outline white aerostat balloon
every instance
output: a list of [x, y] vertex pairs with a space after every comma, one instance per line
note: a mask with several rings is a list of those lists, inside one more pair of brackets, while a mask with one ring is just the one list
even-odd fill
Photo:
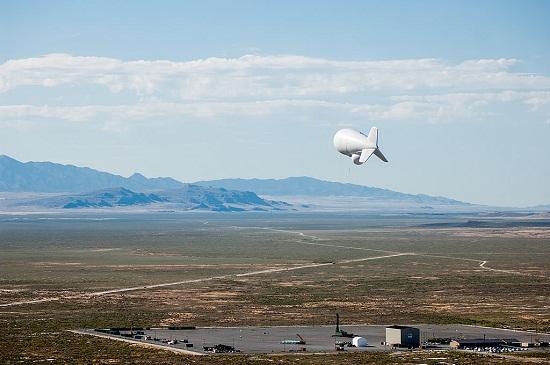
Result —
[[373, 126], [367, 136], [360, 132], [352, 129], [341, 129], [335, 134], [333, 140], [335, 148], [341, 153], [351, 158], [356, 165], [360, 165], [366, 162], [373, 153], [384, 162], [388, 162], [388, 161], [379, 149], [378, 146], [378, 129]]

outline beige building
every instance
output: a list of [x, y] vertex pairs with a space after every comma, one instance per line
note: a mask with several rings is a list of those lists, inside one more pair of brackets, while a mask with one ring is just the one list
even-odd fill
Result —
[[392, 346], [401, 347], [416, 348], [420, 346], [420, 331], [418, 328], [403, 326], [394, 325], [386, 328], [386, 344]]

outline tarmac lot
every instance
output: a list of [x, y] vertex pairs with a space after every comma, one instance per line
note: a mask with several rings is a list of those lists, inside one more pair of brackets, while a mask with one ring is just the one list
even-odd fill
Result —
[[[232, 346], [243, 353], [270, 353], [293, 352], [298, 351], [302, 348], [311, 353], [335, 352], [335, 341], [350, 340], [352, 338], [332, 337], [335, 326], [278, 326], [276, 327], [215, 327], [172, 330], [164, 328], [152, 328], [143, 331], [145, 335], [151, 336], [150, 340], [130, 340], [138, 342], [162, 346], [174, 349], [188, 350], [204, 354], [203, 346], [214, 346], [220, 344]], [[477, 339], [481, 338], [516, 339], [522, 342], [543, 341], [550, 342], [550, 334], [545, 334], [463, 325], [426, 325], [413, 325], [420, 329], [422, 341], [432, 337], [443, 338], [460, 338]], [[368, 347], [364, 348], [345, 347], [345, 351], [378, 351], [391, 350], [388, 346], [383, 345], [386, 325], [342, 325], [341, 328], [358, 336], [364, 337], [368, 343]], [[298, 340], [297, 333], [305, 340], [306, 344], [280, 344], [284, 340]], [[92, 329], [86, 329], [77, 332], [95, 335], [101, 334]], [[125, 337], [102, 334], [100, 336], [116, 339], [122, 339]], [[178, 344], [166, 344], [162, 340], [166, 341], [177, 340]], [[194, 346], [188, 348], [184, 340]]]

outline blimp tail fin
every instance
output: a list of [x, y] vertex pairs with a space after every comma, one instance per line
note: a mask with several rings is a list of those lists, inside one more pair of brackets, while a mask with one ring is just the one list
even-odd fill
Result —
[[359, 160], [359, 164], [361, 164], [367, 161], [370, 156], [377, 151], [374, 149], [363, 149], [360, 156]]
[[389, 162], [388, 161], [386, 158], [378, 148], [377, 147], [374, 151], [374, 154], [383, 161], [385, 162]]
[[367, 139], [369, 146], [376, 148], [378, 147], [378, 131], [377, 127], [372, 127], [369, 132]]
[[[374, 147], [373, 152], [370, 152], [369, 156], [373, 153], [384, 162], [388, 162], [388, 161], [381, 151], [379, 150], [378, 145], [378, 131], [377, 127], [372, 127], [370, 130], [367, 138], [369, 146], [373, 146]], [[362, 153], [361, 158], [362, 160], [363, 154], [363, 153]], [[364, 160], [367, 161], [368, 157]], [[365, 151], [367, 150], [363, 150], [363, 152]]]

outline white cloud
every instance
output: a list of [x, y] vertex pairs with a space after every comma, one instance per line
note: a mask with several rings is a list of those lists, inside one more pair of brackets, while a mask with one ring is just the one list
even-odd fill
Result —
[[[52, 119], [77, 122], [121, 123], [139, 121], [157, 122], [164, 119], [184, 121], [194, 118], [212, 118], [232, 116], [256, 118], [275, 115], [300, 116], [304, 119], [336, 115], [367, 118], [377, 120], [418, 120], [430, 122], [450, 121], [463, 118], [477, 119], [498, 113], [502, 104], [511, 104], [524, 108], [525, 112], [542, 114], [545, 120], [550, 116], [550, 78], [546, 76], [512, 72], [517, 59], [476, 59], [454, 64], [435, 59], [416, 59], [369, 61], [340, 61], [289, 55], [246, 55], [239, 58], [211, 58], [181, 62], [162, 60], [125, 61], [106, 57], [86, 57], [63, 54], [49, 54], [41, 57], [11, 60], [0, 65], [0, 95], [26, 86], [31, 94], [34, 89], [46, 88], [51, 89], [65, 85], [99, 87], [93, 105], [29, 105], [27, 101], [0, 106], [1, 121]], [[123, 94], [125, 99], [117, 105], [116, 97]], [[79, 95], [72, 95], [71, 100], [79, 99]]]
[[427, 105], [434, 107], [438, 106], [449, 111], [451, 108], [456, 112], [449, 116], [455, 117], [461, 112], [466, 116], [472, 117], [476, 115], [480, 116], [479, 110], [483, 108], [496, 111], [504, 104], [511, 105], [518, 104], [528, 108], [524, 112], [540, 113], [542, 115], [550, 116], [550, 91], [523, 91], [505, 90], [498, 92], [485, 92], [453, 93], [433, 95], [403, 95], [390, 97], [390, 99], [399, 102], [414, 102]]
[[174, 119], [186, 117], [201, 118], [213, 118], [221, 116], [243, 116], [247, 117], [285, 113], [289, 113], [298, 109], [305, 110], [337, 110], [343, 112], [358, 112], [357, 105], [311, 100], [273, 100], [271, 101], [243, 102], [205, 102], [183, 103], [151, 102], [112, 106], [106, 105], [71, 106], [56, 106], [16, 105], [0, 106], [0, 119], [58, 119], [73, 122], [84, 122], [100, 118], [107, 121], [119, 120], [136, 121], [145, 121], [157, 118]]
[[509, 69], [518, 62], [514, 59], [490, 59], [468, 60], [458, 64], [450, 64], [434, 59], [387, 60], [377, 61], [338, 61], [298, 56], [268, 56], [246, 55], [239, 58], [211, 58], [182, 62], [159, 60], [124, 61], [105, 57], [84, 57], [65, 54], [51, 54], [40, 57], [24, 59], [10, 60], [0, 66], [0, 93], [26, 85], [53, 87], [66, 84], [75, 85], [91, 84], [104, 86], [113, 93], [127, 91], [140, 95], [159, 95], [163, 97], [179, 97], [189, 100], [206, 100], [232, 98], [267, 98], [316, 97], [385, 90], [390, 91], [442, 88], [485, 90], [497, 88], [513, 89], [536, 88], [550, 88], [550, 78], [539, 75], [515, 73]]
[[528, 92], [504, 91], [499, 93], [457, 93], [419, 96], [407, 95], [390, 97], [388, 103], [354, 103], [309, 99], [284, 99], [253, 101], [207, 102], [172, 102], [154, 101], [138, 102], [134, 104], [107, 105], [65, 106], [8, 105], [0, 106], [0, 120], [22, 120], [56, 119], [71, 122], [85, 122], [100, 120], [106, 123], [137, 122], [157, 123], [161, 121], [172, 122], [183, 122], [191, 120], [236, 117], [244, 118], [277, 117], [291, 117], [302, 116], [302, 120], [306, 119], [313, 120], [340, 116], [348, 118], [365, 118], [371, 120], [385, 120], [420, 121], [433, 123], [451, 121], [457, 119], [478, 119], [488, 115], [495, 115], [494, 106], [500, 103], [512, 104], [528, 111], [550, 116], [550, 92]]

